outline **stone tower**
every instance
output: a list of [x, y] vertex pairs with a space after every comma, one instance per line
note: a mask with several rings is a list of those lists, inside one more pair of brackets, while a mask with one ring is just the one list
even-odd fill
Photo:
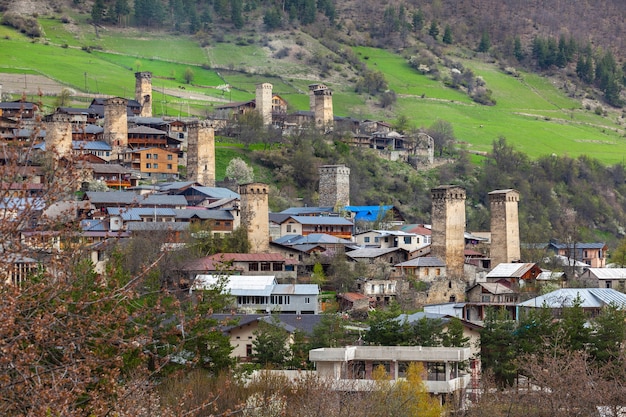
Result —
[[272, 94], [273, 85], [269, 83], [263, 83], [256, 85], [256, 97], [255, 101], [257, 110], [261, 116], [263, 120], [263, 124], [266, 126], [271, 124], [272, 120]]
[[69, 158], [72, 154], [72, 126], [69, 115], [56, 113], [52, 115], [51, 120], [46, 123], [46, 135], [45, 140], [46, 152], [51, 153], [54, 159]]
[[136, 79], [135, 90], [135, 100], [138, 101], [141, 106], [141, 111], [139, 116], [144, 117], [152, 117], [152, 82], [151, 80], [152, 76], [152, 72], [136, 72], [135, 75]]
[[239, 185], [239, 191], [241, 202], [241, 222], [242, 226], [247, 228], [249, 241], [251, 246], [250, 253], [256, 253], [268, 252], [269, 248], [269, 241], [270, 237], [269, 230], [269, 216], [268, 199], [269, 185], [261, 183], [248, 183]]
[[325, 207], [342, 208], [350, 204], [350, 183], [349, 179], [350, 173], [350, 168], [343, 165], [323, 165], [318, 168], [319, 174], [319, 207]]
[[508, 263], [521, 260], [520, 248], [519, 225], [518, 212], [519, 192], [513, 189], [505, 189], [503, 190], [496, 190], [489, 193], [489, 197], [491, 213], [491, 236], [490, 255], [493, 268], [500, 263]]
[[187, 169], [187, 176], [188, 180], [198, 182], [204, 186], [215, 187], [215, 153], [214, 130], [205, 122], [198, 121], [188, 124]]
[[122, 160], [122, 153], [128, 148], [128, 127], [127, 106], [128, 102], [125, 98], [114, 97], [104, 100], [104, 139], [112, 148], [112, 159]]
[[466, 219], [465, 210], [466, 190], [460, 186], [448, 185], [443, 185], [436, 188], [431, 189], [432, 204], [431, 223], [432, 221], [431, 251], [432, 255], [441, 258], [446, 264], [448, 278], [463, 278], [464, 274], [465, 223]]
[[309, 109], [313, 114], [315, 111], [315, 105], [316, 101], [314, 91], [317, 90], [323, 89], [327, 89], [327, 86], [323, 84], [315, 83], [316, 84], [311, 84], [308, 86], [309, 90]]
[[315, 99], [315, 104], [314, 117], [316, 126], [322, 128], [327, 127], [331, 127], [333, 123], [334, 117], [333, 111], [332, 92], [329, 88], [324, 88], [322, 89], [317, 89], [313, 91]]

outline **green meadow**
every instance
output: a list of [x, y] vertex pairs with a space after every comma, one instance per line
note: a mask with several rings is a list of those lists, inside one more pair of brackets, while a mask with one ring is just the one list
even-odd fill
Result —
[[[149, 71], [153, 73], [154, 113], [167, 115], [210, 114], [221, 102], [250, 100], [254, 97], [255, 85], [262, 81], [274, 84], [274, 91], [288, 101], [290, 111], [309, 110], [308, 85], [315, 80], [306, 64], [272, 57], [276, 47], [263, 46], [250, 34], [251, 41], [235, 38], [202, 47], [190, 37], [125, 29], [118, 31], [102, 28], [97, 35], [89, 25], [68, 26], [58, 19], [42, 18], [41, 23], [45, 31], [45, 39], [36, 42], [5, 26], [0, 26], [0, 73], [41, 74], [78, 91], [89, 94], [100, 93], [131, 97], [134, 90], [134, 71]], [[518, 149], [533, 157], [549, 154], [576, 156], [584, 154], [608, 164], [621, 163], [626, 150], [622, 115], [615, 110], [596, 115], [595, 108], [584, 108], [580, 101], [568, 97], [563, 90], [546, 78], [521, 71], [515, 76], [506, 73], [493, 64], [477, 60], [461, 59], [462, 64], [484, 79], [496, 102], [493, 107], [476, 104], [464, 92], [446, 87], [443, 81], [417, 72], [408, 65], [405, 57], [389, 51], [367, 47], [353, 48], [368, 68], [383, 72], [389, 86], [397, 95], [397, 101], [391, 109], [381, 109], [375, 97], [354, 92], [353, 84], [340, 77], [329, 79], [327, 84], [333, 91], [333, 107], [336, 115], [393, 121], [400, 115], [406, 115], [414, 127], [429, 127], [437, 119], [450, 121], [459, 142], [470, 151], [489, 152], [494, 140], [501, 136]], [[187, 85], [183, 75], [189, 68], [193, 73], [192, 83]], [[230, 85], [228, 90], [215, 87]]]

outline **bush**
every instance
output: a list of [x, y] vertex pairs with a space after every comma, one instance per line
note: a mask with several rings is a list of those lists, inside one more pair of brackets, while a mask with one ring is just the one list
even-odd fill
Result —
[[36, 19], [36, 18], [28, 16], [24, 16], [13, 13], [8, 13], [2, 16], [1, 24], [14, 28], [32, 38], [41, 37], [43, 34], [43, 32]]

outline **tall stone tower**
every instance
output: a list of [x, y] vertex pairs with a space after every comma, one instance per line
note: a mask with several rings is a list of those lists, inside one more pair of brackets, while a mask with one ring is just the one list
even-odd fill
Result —
[[69, 158], [72, 154], [72, 126], [69, 115], [56, 113], [52, 115], [51, 120], [46, 123], [46, 135], [45, 140], [46, 152], [52, 155], [54, 159]]
[[496, 190], [489, 193], [489, 197], [491, 213], [491, 237], [490, 254], [492, 267], [502, 263], [508, 263], [521, 260], [520, 246], [518, 208], [519, 196], [519, 192], [513, 189], [505, 189], [503, 190]]
[[324, 88], [322, 89], [317, 89], [313, 91], [315, 99], [315, 104], [314, 117], [316, 126], [322, 128], [327, 127], [331, 127], [333, 123], [334, 117], [333, 111], [332, 92], [329, 88]]
[[188, 180], [198, 182], [204, 186], [215, 187], [215, 149], [214, 132], [213, 128], [209, 126], [207, 122], [198, 121], [188, 124], [187, 169], [187, 176]]
[[136, 72], [135, 75], [136, 79], [135, 90], [135, 100], [139, 102], [141, 107], [140, 117], [152, 117], [152, 82], [151, 80], [152, 76], [152, 72]]
[[319, 207], [325, 207], [342, 208], [350, 204], [350, 168], [343, 165], [323, 165], [318, 168], [319, 176]]
[[447, 275], [451, 278], [462, 278], [464, 274], [465, 222], [466, 221], [465, 208], [466, 192], [463, 187], [451, 185], [444, 185], [431, 189], [432, 204], [431, 253], [443, 260], [446, 264]]
[[316, 112], [315, 111], [315, 105], [316, 101], [314, 91], [316, 90], [325, 89], [329, 88], [326, 85], [318, 83], [314, 83], [316, 84], [311, 84], [308, 86], [309, 90], [309, 108], [312, 113]]
[[104, 139], [112, 148], [112, 159], [122, 159], [121, 154], [128, 148], [128, 127], [127, 106], [128, 102], [125, 98], [114, 97], [104, 100]]
[[239, 191], [241, 202], [241, 221], [242, 227], [246, 227], [248, 232], [248, 237], [251, 247], [250, 253], [260, 253], [269, 251], [269, 241], [270, 237], [269, 230], [269, 216], [268, 199], [269, 185], [261, 183], [248, 183], [239, 186]]
[[256, 86], [256, 108], [263, 120], [263, 124], [266, 126], [271, 124], [272, 120], [272, 94], [273, 85], [269, 83], [262, 83], [257, 85]]

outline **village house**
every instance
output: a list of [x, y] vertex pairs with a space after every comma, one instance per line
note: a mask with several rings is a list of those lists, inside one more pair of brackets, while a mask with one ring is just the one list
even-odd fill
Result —
[[330, 380], [334, 389], [357, 391], [370, 391], [374, 389], [373, 372], [377, 366], [383, 366], [392, 381], [406, 377], [406, 371], [410, 363], [414, 362], [422, 364], [426, 372], [424, 383], [428, 392], [437, 396], [442, 403], [445, 397], [463, 390], [469, 385], [470, 375], [463, 372], [461, 368], [462, 363], [471, 360], [471, 348], [404, 346], [346, 346], [348, 347], [312, 349], [309, 353], [309, 360], [315, 363], [315, 367], [319, 376]]
[[174, 152], [166, 149], [154, 147], [136, 149], [124, 152], [123, 162], [134, 170], [140, 172], [143, 178], [149, 178], [158, 180], [176, 178], [178, 175], [178, 152]]
[[475, 284], [466, 290], [466, 297], [467, 301], [464, 305], [464, 310], [463, 317], [467, 320], [474, 322], [480, 322], [484, 321], [488, 309], [495, 308], [501, 311], [506, 311], [509, 317], [514, 320], [516, 317], [517, 311], [516, 306], [521, 295], [505, 283], [495, 282], [481, 282]]
[[602, 268], [606, 267], [606, 261], [608, 254], [608, 246], [604, 243], [599, 242], [591, 243], [584, 243], [580, 242], [572, 243], [565, 243], [551, 242], [546, 246], [547, 250], [561, 256], [578, 261], [582, 262], [593, 268]]
[[252, 362], [255, 353], [253, 348], [260, 322], [264, 322], [270, 325], [275, 325], [285, 330], [289, 335], [287, 342], [288, 345], [293, 345], [295, 332], [299, 332], [305, 336], [305, 342], [313, 335], [313, 331], [323, 317], [319, 315], [303, 315], [283, 314], [261, 315], [256, 314], [240, 315], [241, 314], [233, 315], [215, 314], [213, 317], [221, 322], [236, 322], [236, 324], [227, 324], [223, 329], [224, 333], [228, 335], [233, 349], [231, 353], [231, 357], [235, 358], [240, 362]]
[[535, 280], [542, 272], [541, 268], [536, 263], [501, 263], [488, 272], [485, 277], [487, 282], [498, 283], [503, 283], [513, 289], [521, 289], [523, 292], [526, 285], [526, 290], [532, 290], [535, 284]]
[[269, 276], [274, 276], [281, 282], [295, 282], [297, 275], [298, 262], [284, 257], [280, 254], [272, 253], [219, 253], [194, 260], [185, 264], [183, 270], [191, 278], [199, 274], [213, 274], [224, 273], [242, 275]]
[[299, 234], [303, 236], [316, 233], [322, 233], [344, 239], [350, 240], [352, 238], [353, 222], [342, 217], [328, 216], [290, 216], [280, 224], [281, 236], [292, 234]]
[[395, 272], [394, 272], [393, 277], [406, 279], [416, 279], [425, 282], [432, 282], [438, 278], [446, 276], [446, 265], [439, 257], [424, 256], [411, 259], [394, 265]]
[[586, 270], [580, 275], [579, 280], [590, 286], [601, 288], [612, 288], [621, 291], [626, 291], [626, 268], [586, 268]]
[[602, 309], [612, 304], [621, 310], [626, 309], [626, 294], [610, 288], [563, 288], [525, 301], [517, 305], [518, 311], [517, 317], [521, 317], [528, 310], [540, 308], [546, 308], [550, 309], [555, 317], [560, 318], [563, 308], [573, 306], [575, 302], [578, 302], [585, 313], [590, 317], [594, 317], [598, 315]]
[[369, 231], [355, 234], [353, 238], [359, 246], [386, 248], [401, 248], [411, 252], [428, 245], [421, 238], [421, 237], [415, 234], [392, 230], [371, 230]]
[[212, 288], [221, 280], [225, 280], [224, 291], [232, 295], [234, 308], [243, 313], [250, 314], [259, 313], [268, 314], [272, 312], [278, 312], [286, 314], [318, 314], [319, 310], [318, 302], [319, 288], [316, 284], [278, 284], [274, 275], [263, 276], [257, 275], [211, 275], [199, 274], [195, 278], [189, 292]]

